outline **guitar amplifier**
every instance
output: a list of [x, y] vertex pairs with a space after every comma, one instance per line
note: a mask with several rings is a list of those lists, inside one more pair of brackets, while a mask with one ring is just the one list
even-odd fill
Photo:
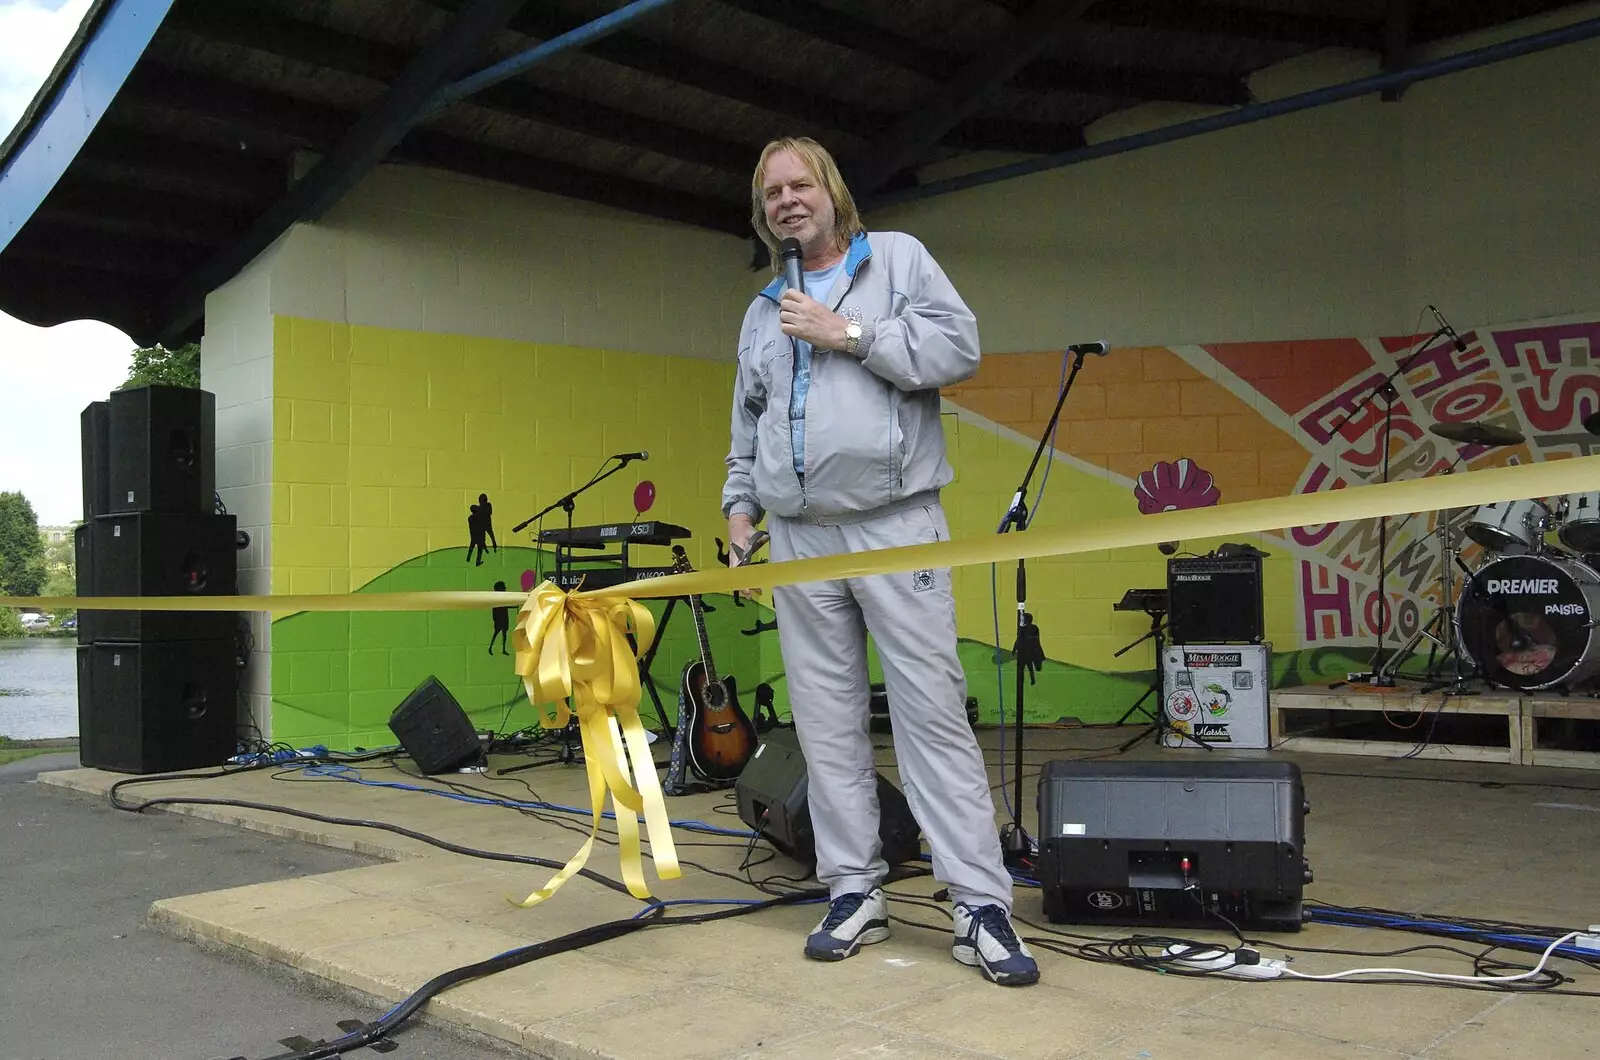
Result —
[[1049, 761], [1042, 772], [1037, 796], [1040, 843], [1038, 873], [1045, 914], [1052, 922], [1225, 929], [1223, 916], [1245, 929], [1293, 932], [1301, 929], [1303, 887], [1313, 879], [1304, 851], [1307, 804], [1299, 768], [1292, 763], [1242, 760], [1166, 762]]
[[1259, 643], [1264, 635], [1264, 615], [1261, 559], [1258, 554], [1228, 557], [1213, 556], [1168, 559], [1169, 643], [1180, 644]]

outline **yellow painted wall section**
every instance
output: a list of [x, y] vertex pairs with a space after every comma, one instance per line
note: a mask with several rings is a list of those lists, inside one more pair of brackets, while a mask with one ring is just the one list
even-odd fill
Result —
[[[372, 328], [280, 317], [275, 320], [273, 592], [352, 592], [390, 568], [422, 554], [468, 544], [467, 515], [481, 493], [489, 494], [497, 540], [530, 545], [534, 526], [515, 536], [509, 528], [589, 479], [609, 454], [647, 450], [650, 461], [634, 464], [577, 498], [574, 525], [632, 520], [634, 487], [646, 478], [655, 484], [657, 500], [644, 517], [681, 524], [695, 533], [685, 547], [695, 567], [716, 563], [713, 538], [726, 533], [719, 514], [731, 365], [701, 360]], [[664, 549], [641, 551], [638, 556], [666, 566], [672, 557]], [[560, 509], [544, 519], [546, 529], [566, 525]]]

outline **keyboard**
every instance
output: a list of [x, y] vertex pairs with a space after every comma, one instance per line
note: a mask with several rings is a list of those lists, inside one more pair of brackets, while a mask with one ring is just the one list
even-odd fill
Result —
[[647, 521], [625, 524], [607, 524], [546, 530], [538, 535], [539, 542], [574, 548], [602, 548], [622, 543], [633, 544], [665, 545], [674, 541], [691, 537], [691, 533], [687, 528], [666, 522]]
[[640, 567], [630, 568], [604, 567], [587, 569], [570, 569], [547, 575], [549, 581], [564, 591], [572, 591], [579, 588], [586, 589], [606, 588], [632, 581], [665, 576], [680, 572], [671, 567]]

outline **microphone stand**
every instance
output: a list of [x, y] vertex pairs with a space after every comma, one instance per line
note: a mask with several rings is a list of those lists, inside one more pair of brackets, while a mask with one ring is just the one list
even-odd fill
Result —
[[562, 508], [566, 512], [568, 532], [572, 529], [572, 520], [575, 498], [605, 479], [625, 468], [630, 461], [626, 458], [611, 456], [607, 460], [620, 459], [621, 463], [603, 474], [598, 474], [582, 486], [570, 492], [558, 500], [512, 528], [512, 533], [517, 533], [557, 508]]
[[[1382, 483], [1388, 483], [1393, 402], [1397, 395], [1393, 380], [1408, 370], [1414, 360], [1450, 331], [1447, 327], [1442, 327], [1397, 364], [1397, 368], [1371, 389], [1330, 433], [1336, 438], [1343, 428], [1376, 397], [1381, 396], [1385, 404], [1382, 438]], [[1386, 643], [1386, 629], [1390, 607], [1386, 596], [1387, 522], [1386, 517], [1380, 517], [1379, 536], [1379, 572], [1378, 595], [1380, 607], [1378, 622], [1378, 643], [1371, 660], [1371, 671], [1363, 675], [1352, 675], [1351, 681], [1365, 679], [1374, 687], [1394, 686], [1394, 677], [1385, 671], [1381, 657]]]
[[[1004, 862], [1015, 868], [1036, 855], [1034, 844], [1026, 832], [1023, 822], [1023, 773], [1025, 674], [1030, 684], [1045, 660], [1038, 629], [1026, 607], [1026, 580], [1025, 561], [1018, 558], [1016, 572], [1017, 623], [1013, 651], [1016, 668], [1015, 695], [1015, 726], [1013, 821], [1000, 832]], [[1060, 417], [1064, 403], [1088, 351], [1078, 347], [1068, 347], [1075, 359], [1028, 468], [996, 532], [1002, 535], [1012, 530], [1026, 531], [1031, 517], [1027, 502], [1029, 484]]]

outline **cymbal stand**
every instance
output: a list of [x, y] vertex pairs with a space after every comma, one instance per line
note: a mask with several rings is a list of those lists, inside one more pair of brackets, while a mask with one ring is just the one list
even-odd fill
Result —
[[1428, 621], [1420, 626], [1384, 663], [1379, 672], [1383, 684], [1393, 685], [1397, 670], [1424, 638], [1430, 643], [1427, 676], [1431, 682], [1441, 676], [1445, 659], [1453, 659], [1453, 677], [1427, 686], [1422, 691], [1426, 693], [1448, 687], [1457, 695], [1475, 694], [1463, 690], [1470, 676], [1462, 671], [1463, 659], [1458, 636], [1456, 619], [1457, 609], [1454, 569], [1460, 562], [1460, 550], [1453, 542], [1453, 514], [1457, 509], [1446, 509], [1435, 532], [1439, 540], [1439, 556], [1441, 567], [1441, 601]]
[[[1396, 365], [1396, 369], [1369, 390], [1330, 433], [1330, 438], [1336, 438], [1346, 425], [1377, 396], [1384, 399], [1384, 414], [1382, 434], [1382, 482], [1388, 483], [1393, 404], [1398, 394], [1392, 382], [1407, 370], [1419, 355], [1448, 333], [1448, 328], [1441, 327]], [[1387, 519], [1380, 516], [1379, 527], [1378, 597], [1379, 601], [1378, 644], [1371, 658], [1372, 669], [1364, 675], [1351, 675], [1352, 682], [1363, 676], [1374, 686], [1391, 686], [1394, 679], [1383, 673], [1382, 660], [1391, 608], [1386, 593], [1387, 541]]]

